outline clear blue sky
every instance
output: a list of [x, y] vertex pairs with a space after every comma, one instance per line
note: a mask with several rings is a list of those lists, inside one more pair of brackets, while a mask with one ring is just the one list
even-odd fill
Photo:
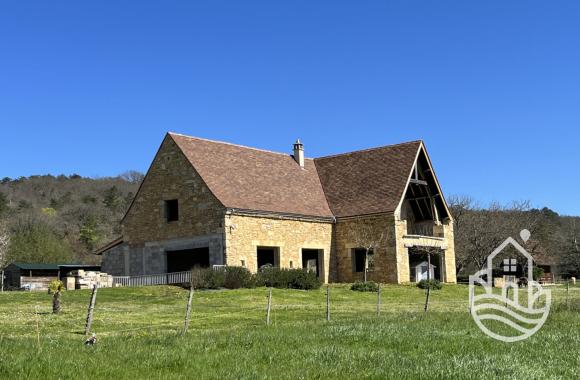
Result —
[[314, 157], [416, 139], [425, 140], [446, 194], [467, 194], [482, 202], [530, 199], [535, 206], [548, 206], [561, 213], [580, 215], [580, 2], [576, 1], [264, 1], [16, 1], [2, 1], [0, 8], [0, 177], [50, 173], [77, 173], [88, 176], [112, 176], [129, 169], [146, 170], [166, 130], [285, 152], [298, 136], [304, 141], [307, 156]]

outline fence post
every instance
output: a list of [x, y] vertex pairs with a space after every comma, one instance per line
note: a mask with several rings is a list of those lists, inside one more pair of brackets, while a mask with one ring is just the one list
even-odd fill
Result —
[[570, 280], [569, 278], [567, 281], [567, 287], [566, 298], [567, 310], [570, 311], [569, 293], [569, 288]]
[[326, 321], [329, 322], [330, 320], [330, 289], [329, 285], [327, 285], [326, 292]]
[[381, 308], [381, 285], [379, 282], [378, 286], [377, 303], [377, 316], [380, 316]]
[[93, 318], [93, 314], [96, 300], [97, 292], [97, 285], [94, 285], [92, 290], [91, 299], [89, 304], [87, 316], [85, 330], [85, 334], [86, 336], [89, 332], [92, 326]]
[[266, 323], [268, 325], [270, 325], [270, 317], [271, 305], [272, 293], [272, 289], [270, 286], [269, 291], [267, 304]]
[[183, 335], [185, 335], [187, 332], [190, 320], [191, 305], [194, 292], [194, 289], [193, 285], [191, 285], [188, 299], [187, 303], [185, 320], [184, 327]]
[[424, 307], [424, 312], [427, 312], [428, 310], [430, 298], [431, 276], [430, 277], [431, 268], [431, 264], [430, 255], [428, 252], [427, 256], [428, 260], [427, 273], [427, 282], [426, 299]]
[[4, 269], [3, 271], [2, 269], [0, 278], [1, 284], [1, 291], [3, 294], [4, 288]]
[[39, 309], [38, 305], [35, 305], [35, 309], [36, 325], [37, 341], [37, 345], [39, 352], [41, 347], [40, 344], [40, 318]]
[[469, 290], [469, 302], [468, 309], [470, 314], [471, 314], [474, 300], [474, 294], [475, 290], [474, 287], [470, 286], [472, 285], [470, 283]]

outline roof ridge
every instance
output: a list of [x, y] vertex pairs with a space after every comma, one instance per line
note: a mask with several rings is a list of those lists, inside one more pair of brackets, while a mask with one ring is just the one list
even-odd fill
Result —
[[[171, 135], [179, 136], [191, 139], [204, 141], [214, 143], [228, 145], [248, 149], [269, 153], [281, 155], [291, 157], [292, 155], [290, 154], [279, 152], [253, 147], [228, 142], [224, 141], [215, 140], [204, 138], [191, 136], [174, 132], [167, 132]], [[312, 160], [312, 158], [304, 158], [308, 159]]]
[[413, 141], [409, 141], [401, 143], [394, 144], [375, 147], [362, 149], [349, 152], [342, 153], [325, 156], [323, 156], [315, 158], [315, 160], [317, 160], [336, 157], [340, 156], [344, 156], [354, 154], [371, 151], [387, 148], [390, 148], [403, 145], [407, 145], [415, 143], [423, 143], [423, 140], [411, 140]]

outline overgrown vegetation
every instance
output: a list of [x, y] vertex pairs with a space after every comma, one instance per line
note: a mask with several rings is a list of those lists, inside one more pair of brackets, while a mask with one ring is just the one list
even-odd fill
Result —
[[365, 281], [361, 282], [356, 282], [351, 285], [351, 290], [355, 291], [364, 292], [377, 292], [378, 290], [378, 284], [372, 281], [363, 282]]
[[[5, 178], [0, 181], [0, 266], [14, 261], [47, 263], [77, 261], [90, 263], [97, 262], [98, 258], [91, 254], [94, 249], [120, 235], [119, 222], [130, 203], [142, 179], [142, 174], [135, 172], [128, 172], [121, 176], [112, 178], [86, 178], [76, 175], [55, 177], [50, 175], [25, 177], [15, 179]], [[2, 237], [8, 237], [10, 242], [4, 251], [2, 247]]]

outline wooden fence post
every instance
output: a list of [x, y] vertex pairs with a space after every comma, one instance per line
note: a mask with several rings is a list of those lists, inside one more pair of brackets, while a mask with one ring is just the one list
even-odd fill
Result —
[[424, 312], [427, 312], [428, 310], [430, 298], [431, 276], [430, 277], [431, 268], [431, 264], [430, 255], [428, 252], [427, 256], [428, 260], [427, 273], [427, 282], [426, 299], [424, 308]]
[[272, 293], [272, 289], [270, 286], [269, 291], [267, 304], [266, 323], [268, 325], [270, 325], [270, 317], [271, 307]]
[[1, 284], [1, 291], [3, 294], [4, 290], [4, 269], [3, 271], [2, 269], [0, 278]]
[[96, 300], [97, 292], [97, 285], [94, 285], [93, 288], [89, 305], [88, 310], [85, 329], [85, 335], [89, 334], [90, 330], [92, 326], [93, 318], [93, 314]]
[[329, 285], [327, 285], [326, 292], [326, 321], [329, 322], [330, 320], [330, 289]]
[[381, 285], [379, 282], [378, 286], [377, 303], [377, 316], [380, 316], [381, 308]]
[[35, 307], [36, 326], [37, 338], [37, 345], [39, 352], [41, 348], [40, 341], [40, 317], [39, 308], [37, 304]]
[[569, 293], [569, 288], [570, 280], [569, 278], [567, 281], [567, 287], [566, 298], [567, 310], [570, 311]]
[[189, 325], [190, 319], [191, 305], [194, 292], [194, 287], [190, 285], [190, 290], [186, 308], [186, 314], [185, 318], [183, 334], [181, 335], [186, 335]]
[[469, 290], [469, 302], [468, 309], [470, 314], [471, 314], [474, 301], [474, 294], [475, 290], [473, 285], [472, 287], [470, 283]]

